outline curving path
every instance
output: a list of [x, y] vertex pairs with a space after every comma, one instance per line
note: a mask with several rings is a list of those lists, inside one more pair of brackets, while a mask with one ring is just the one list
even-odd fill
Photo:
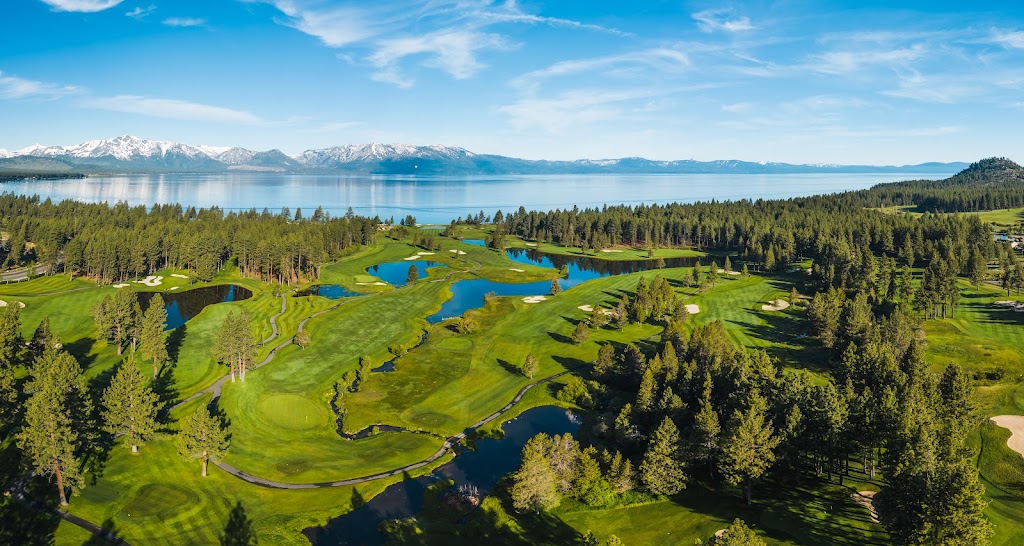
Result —
[[39, 502], [28, 496], [25, 490], [25, 483], [30, 477], [26, 476], [16, 482], [10, 491], [15, 500], [31, 508], [48, 513], [83, 529], [93, 534], [93, 536], [101, 538], [112, 544], [122, 546], [131, 546], [128, 542], [111, 531], [63, 510], [56, 509]]

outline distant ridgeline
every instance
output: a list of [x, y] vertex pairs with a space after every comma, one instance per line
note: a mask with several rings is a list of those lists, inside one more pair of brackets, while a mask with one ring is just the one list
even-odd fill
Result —
[[941, 180], [918, 180], [879, 185], [867, 190], [852, 192], [866, 207], [915, 206], [919, 212], [966, 212], [1024, 207], [1024, 169], [1019, 165], [1005, 158], [988, 158], [975, 163], [952, 177]]
[[0, 249], [0, 263], [7, 267], [36, 263], [61, 265], [66, 273], [88, 276], [102, 282], [112, 282], [148, 274], [167, 267], [189, 270], [197, 280], [209, 280], [234, 259], [242, 274], [273, 282], [292, 282], [317, 276], [322, 263], [335, 259], [349, 248], [371, 242], [378, 231], [379, 219], [356, 216], [350, 213], [336, 219], [319, 208], [306, 218], [299, 209], [293, 214], [286, 208], [280, 212], [254, 211], [225, 213], [219, 209], [184, 209], [179, 205], [157, 205], [148, 210], [145, 206], [130, 207], [122, 202], [114, 206], [67, 201], [57, 204], [37, 198], [2, 194], [0, 198], [0, 223], [9, 236]]

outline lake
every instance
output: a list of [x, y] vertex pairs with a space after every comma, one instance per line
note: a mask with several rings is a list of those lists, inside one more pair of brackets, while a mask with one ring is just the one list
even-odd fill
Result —
[[2, 183], [0, 191], [51, 198], [55, 200], [73, 199], [89, 202], [126, 202], [132, 205], [171, 203], [207, 208], [217, 206], [227, 210], [264, 209], [301, 208], [308, 216], [319, 206], [334, 215], [341, 215], [351, 206], [357, 214], [399, 219], [411, 213], [421, 223], [444, 223], [483, 210], [489, 215], [500, 209], [506, 212], [523, 207], [540, 210], [577, 207], [599, 207], [603, 205], [794, 197], [867, 188], [875, 184], [912, 179], [941, 179], [949, 175], [902, 173], [750, 175], [716, 174], [626, 175], [539, 175], [461, 176], [309, 175], [248, 173], [192, 174], [136, 175], [57, 180], [33, 180]]

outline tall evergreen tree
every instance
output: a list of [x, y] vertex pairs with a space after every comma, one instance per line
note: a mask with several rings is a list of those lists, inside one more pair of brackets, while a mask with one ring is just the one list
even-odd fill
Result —
[[120, 366], [110, 385], [103, 393], [104, 419], [107, 431], [115, 435], [125, 435], [133, 453], [137, 453], [139, 446], [155, 432], [157, 425], [156, 421], [158, 396], [154, 393], [136, 367], [133, 352], [127, 362]]
[[775, 436], [773, 427], [767, 418], [767, 404], [765, 399], [756, 392], [749, 395], [749, 407], [744, 411], [736, 410], [732, 418], [730, 433], [723, 445], [720, 467], [727, 481], [735, 485], [741, 485], [747, 505], [752, 504], [752, 490], [753, 482], [758, 479], [771, 467], [775, 459], [774, 451], [780, 440]]
[[686, 482], [681, 451], [679, 441], [679, 432], [672, 420], [666, 417], [656, 430], [641, 464], [640, 469], [641, 480], [646, 488], [653, 493], [660, 495], [672, 495], [685, 488]]
[[206, 406], [201, 406], [197, 411], [187, 418], [177, 436], [176, 442], [179, 454], [186, 460], [193, 460], [197, 459], [201, 460], [202, 476], [206, 477], [208, 473], [207, 469], [209, 460], [217, 460], [223, 457], [229, 445], [228, 434], [221, 419], [210, 413]]
[[156, 294], [151, 300], [143, 316], [140, 339], [142, 356], [151, 360], [153, 365], [153, 379], [157, 378], [161, 365], [169, 359], [167, 348], [165, 330], [167, 314], [161, 294]]
[[531, 510], [536, 512], [547, 511], [556, 507], [560, 502], [560, 496], [557, 485], [557, 478], [545, 449], [546, 435], [538, 435], [527, 442], [524, 448], [520, 467], [513, 477], [513, 484], [510, 491], [514, 506], [517, 510], [524, 511]]
[[91, 414], [91, 408], [78, 362], [68, 353], [52, 349], [38, 359], [33, 369], [33, 378], [27, 389], [33, 393], [26, 404], [25, 425], [17, 437], [19, 446], [38, 474], [55, 477], [61, 506], [67, 506], [67, 489], [74, 493], [86, 485], [80, 471], [78, 453], [82, 446], [83, 438], [78, 427], [88, 423], [74, 418], [74, 414]]

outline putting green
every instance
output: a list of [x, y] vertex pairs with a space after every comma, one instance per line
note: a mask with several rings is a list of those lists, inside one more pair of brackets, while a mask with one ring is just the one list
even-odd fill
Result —
[[166, 514], [170, 515], [176, 513], [182, 507], [197, 503], [199, 497], [182, 487], [168, 484], [149, 484], [140, 488], [131, 502], [122, 508], [123, 515], [127, 517], [151, 517]]
[[263, 418], [279, 427], [292, 430], [310, 430], [323, 426], [327, 420], [327, 414], [326, 410], [302, 396], [293, 394], [274, 394], [266, 397], [259, 402], [258, 407]]

